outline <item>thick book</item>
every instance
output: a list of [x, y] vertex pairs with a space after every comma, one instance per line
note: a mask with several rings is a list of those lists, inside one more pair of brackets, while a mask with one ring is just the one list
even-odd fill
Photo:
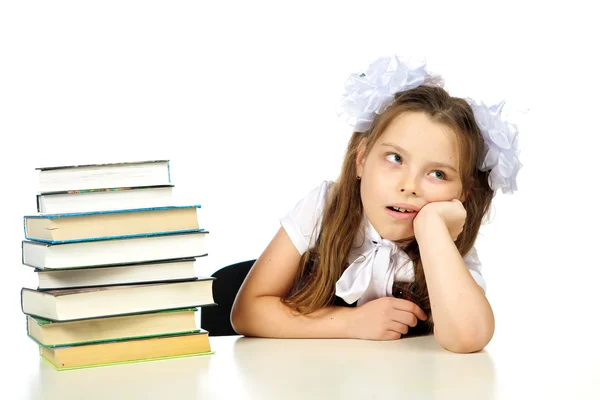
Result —
[[167, 185], [171, 184], [170, 167], [169, 160], [153, 160], [149, 161], [143, 161], [112, 163], [42, 167], [38, 167], [39, 192], [46, 192], [72, 190], [93, 189], [112, 187]]
[[136, 314], [177, 309], [210, 306], [215, 304], [212, 291], [213, 279], [209, 277], [192, 281], [134, 285], [109, 286], [92, 288], [69, 289], [42, 291], [29, 288], [21, 288], [21, 306], [23, 314], [58, 322]]
[[99, 266], [109, 266], [140, 263], [146, 263], [150, 261], [166, 260], [197, 257], [206, 255], [206, 238], [208, 231], [199, 230], [191, 232], [162, 234], [158, 235], [133, 235], [126, 237], [101, 240], [53, 244], [26, 240], [22, 241], [22, 264], [43, 270], [56, 269], [81, 268]]
[[173, 310], [123, 316], [91, 319], [67, 322], [54, 322], [37, 317], [27, 316], [27, 335], [42, 347], [69, 346], [104, 342], [187, 333], [199, 332], [196, 323], [195, 313], [198, 308], [186, 308]]
[[40, 347], [40, 356], [47, 361], [58, 370], [63, 370], [110, 365], [188, 356], [207, 355], [214, 353], [211, 348], [207, 331], [180, 335], [128, 340], [76, 346], [56, 347]]
[[60, 270], [34, 270], [38, 276], [38, 289], [43, 290], [122, 285], [192, 280], [196, 280], [195, 265], [196, 258], [165, 260], [139, 264], [128, 264], [109, 267], [105, 266], [99, 267], [75, 268]]
[[156, 185], [154, 186], [143, 186], [135, 187], [131, 186], [109, 187], [96, 189], [82, 190], [60, 191], [40, 193], [36, 195], [37, 203], [37, 212], [45, 214], [70, 213], [115, 210], [173, 206], [173, 191], [174, 185]]
[[131, 235], [194, 231], [199, 229], [197, 210], [202, 206], [198, 205], [188, 205], [184, 206], [173, 206], [90, 212], [51, 214], [26, 215], [23, 222], [26, 239], [51, 243], [62, 243], [123, 237]]

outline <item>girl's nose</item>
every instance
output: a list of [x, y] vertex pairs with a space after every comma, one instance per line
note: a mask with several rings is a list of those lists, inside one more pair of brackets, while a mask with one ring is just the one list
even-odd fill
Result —
[[[416, 196], [418, 194], [414, 191], [412, 191], [412, 194]], [[401, 189], [401, 192], [405, 192], [406, 190], [405, 189]]]

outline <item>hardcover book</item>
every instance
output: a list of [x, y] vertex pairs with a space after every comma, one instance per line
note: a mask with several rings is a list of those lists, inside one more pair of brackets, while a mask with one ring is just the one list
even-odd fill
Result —
[[89, 212], [28, 215], [24, 217], [25, 239], [57, 244], [61, 243], [116, 238], [144, 234], [160, 234], [172, 232], [191, 232], [199, 229], [197, 214], [200, 205], [188, 205], [184, 206], [172, 206]]
[[38, 167], [39, 192], [50, 192], [71, 190], [94, 189], [112, 187], [167, 185], [171, 184], [170, 167], [169, 160], [152, 160], [146, 161], [77, 165], [42, 167]]
[[42, 291], [29, 288], [21, 288], [21, 306], [24, 314], [58, 322], [136, 314], [184, 308], [193, 308], [214, 305], [212, 286], [214, 278], [202, 278], [194, 281], [133, 285], [109, 286], [92, 288], [70, 289]]
[[74, 242], [53, 244], [34, 241], [22, 241], [22, 263], [40, 270], [122, 265], [180, 258], [190, 258], [206, 255], [207, 244], [205, 238], [209, 231], [199, 230], [188, 232], [176, 232], [161, 234], [144, 234], [100, 240]]

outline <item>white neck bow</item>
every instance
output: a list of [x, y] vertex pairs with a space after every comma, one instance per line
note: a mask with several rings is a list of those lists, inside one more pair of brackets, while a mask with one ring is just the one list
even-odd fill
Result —
[[394, 281], [412, 282], [414, 278], [414, 265], [408, 256], [395, 242], [382, 238], [377, 232], [365, 216], [363, 221], [366, 225], [365, 239], [360, 248], [361, 252], [355, 260], [344, 272], [336, 284], [336, 295], [349, 304], [359, 301], [358, 306], [376, 298], [392, 296], [392, 289]]

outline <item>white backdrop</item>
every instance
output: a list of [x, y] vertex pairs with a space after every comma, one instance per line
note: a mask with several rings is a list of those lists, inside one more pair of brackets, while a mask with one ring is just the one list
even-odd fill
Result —
[[450, 93], [478, 98], [490, 104], [506, 98], [507, 108], [520, 124], [521, 161], [524, 165], [518, 180], [520, 190], [513, 196], [496, 196], [492, 222], [483, 227], [478, 245], [489, 296], [496, 313], [497, 334], [489, 349], [520, 344], [523, 329], [540, 333], [529, 349], [541, 352], [559, 338], [580, 343], [597, 328], [595, 291], [600, 277], [596, 246], [598, 220], [596, 203], [598, 130], [597, 111], [599, 62], [593, 37], [600, 35], [592, 12], [575, 2], [543, 6], [518, 4], [526, 2], [457, 2], [347, 1], [343, 2], [185, 1], [103, 1], [3, 2], [0, 8], [0, 123], [2, 172], [1, 206], [2, 214], [1, 247], [3, 276], [1, 286], [3, 342], [19, 343], [12, 351], [36, 353], [35, 347], [25, 336], [25, 321], [19, 305], [20, 287], [37, 285], [33, 271], [21, 264], [22, 216], [34, 213], [38, 166], [162, 159], [169, 159], [177, 198], [202, 205], [200, 224], [211, 232], [209, 257], [198, 264], [198, 273], [208, 275], [226, 264], [257, 257], [278, 229], [279, 220], [298, 199], [324, 179], [336, 179], [351, 128], [335, 115], [345, 79], [380, 55], [391, 54], [426, 57], [432, 70], [443, 73]]

